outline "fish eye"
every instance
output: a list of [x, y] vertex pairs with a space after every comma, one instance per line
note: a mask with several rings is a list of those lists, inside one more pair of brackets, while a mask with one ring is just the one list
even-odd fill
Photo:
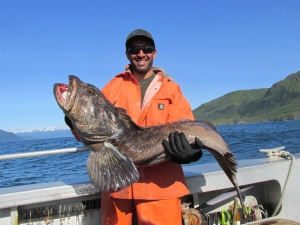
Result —
[[95, 91], [94, 88], [88, 88], [87, 91], [88, 94], [91, 95], [95, 95]]

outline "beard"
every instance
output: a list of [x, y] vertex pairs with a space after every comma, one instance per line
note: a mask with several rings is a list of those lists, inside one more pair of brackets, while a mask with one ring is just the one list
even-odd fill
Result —
[[134, 71], [138, 73], [139, 74], [145, 74], [149, 72], [149, 71], [152, 67], [153, 63], [153, 59], [150, 59], [148, 60], [146, 65], [142, 67], [139, 67], [134, 60], [130, 60], [130, 64], [131, 66], [130, 68], [132, 72]]

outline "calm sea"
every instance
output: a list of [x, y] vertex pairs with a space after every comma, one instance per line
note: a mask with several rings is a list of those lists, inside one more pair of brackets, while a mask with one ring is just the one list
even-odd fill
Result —
[[[280, 147], [285, 146], [287, 151], [293, 153], [300, 152], [300, 120], [295, 121], [272, 122], [262, 123], [217, 126], [218, 130], [227, 143], [229, 147], [238, 159], [265, 158], [265, 154], [258, 151], [260, 149]], [[50, 156], [44, 156], [29, 158], [0, 161], [0, 188], [5, 187], [54, 181], [75, 179], [79, 177], [88, 177], [86, 171], [86, 161], [90, 152], [80, 152], [82, 153], [65, 154]], [[84, 147], [81, 143], [77, 142], [72, 138], [59, 138], [21, 141], [11, 142], [0, 142], [0, 154], [7, 154], [65, 148], [74, 147]], [[215, 162], [215, 160], [208, 151], [204, 150], [202, 158], [197, 162], [202, 164], [211, 162]]]

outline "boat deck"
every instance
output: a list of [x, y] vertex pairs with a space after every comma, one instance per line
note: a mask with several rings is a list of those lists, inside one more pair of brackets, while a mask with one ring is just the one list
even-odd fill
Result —
[[[100, 194], [92, 185], [88, 179], [77, 179], [69, 181], [62, 181], [20, 186], [5, 188], [0, 188], [0, 220], [1, 224], [38, 224], [42, 222], [50, 222], [54, 225], [67, 223], [82, 224], [100, 224]], [[238, 169], [237, 180], [246, 198], [246, 205], [257, 203], [263, 205], [265, 211], [270, 217], [278, 204], [290, 170], [291, 160], [277, 157], [269, 158], [245, 160], [238, 160]], [[212, 215], [228, 208], [236, 197], [236, 193], [231, 183], [226, 176], [217, 163], [208, 164], [185, 166], [184, 171], [190, 194], [182, 198], [182, 202], [191, 203], [189, 206], [197, 208], [206, 215]], [[264, 219], [259, 223], [256, 221], [247, 224], [273, 224], [271, 220], [285, 219], [300, 224], [300, 195], [295, 194], [299, 192], [300, 182], [298, 175], [300, 171], [300, 153], [294, 155], [295, 157], [293, 170], [286, 188], [286, 193], [282, 201], [282, 205], [278, 213], [273, 217]]]

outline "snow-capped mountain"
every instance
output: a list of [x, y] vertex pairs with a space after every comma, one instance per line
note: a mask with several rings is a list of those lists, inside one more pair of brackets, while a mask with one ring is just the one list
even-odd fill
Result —
[[44, 128], [39, 128], [23, 129], [15, 130], [11, 130], [8, 132], [12, 132], [16, 134], [27, 133], [43, 132], [60, 131], [65, 130], [69, 130], [69, 128], [67, 127], [46, 127]]
[[17, 135], [23, 139], [41, 139], [50, 138], [69, 137], [73, 137], [73, 136], [68, 127], [47, 127], [43, 128], [35, 128], [31, 129], [13, 130], [8, 131], [11, 132]]

